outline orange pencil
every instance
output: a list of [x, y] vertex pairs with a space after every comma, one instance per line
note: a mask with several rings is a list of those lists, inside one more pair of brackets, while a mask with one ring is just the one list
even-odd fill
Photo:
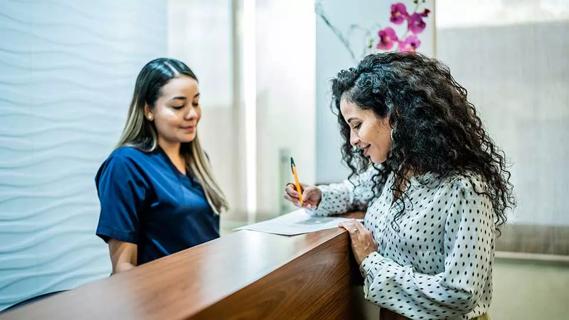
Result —
[[297, 172], [295, 163], [292, 157], [290, 158], [291, 164], [291, 169], [294, 180], [295, 186], [299, 196], [300, 205], [302, 206], [303, 204], [302, 189], [299, 180]]

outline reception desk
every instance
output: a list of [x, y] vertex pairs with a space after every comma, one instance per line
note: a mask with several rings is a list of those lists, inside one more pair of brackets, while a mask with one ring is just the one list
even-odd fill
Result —
[[1, 319], [211, 319], [358, 319], [362, 311], [356, 300], [351, 296], [355, 286], [361, 281], [357, 267], [350, 250], [348, 233], [343, 229], [337, 228], [291, 237], [248, 231], [239, 231], [207, 243], [146, 264], [136, 268], [18, 308], [0, 315]]

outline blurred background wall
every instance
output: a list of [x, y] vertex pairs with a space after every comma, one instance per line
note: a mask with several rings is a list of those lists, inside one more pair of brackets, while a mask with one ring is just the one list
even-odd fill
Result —
[[569, 150], [563, 141], [569, 141], [569, 59], [569, 2], [548, 0], [500, 1], [479, 1], [467, 6], [451, 0], [438, 0], [437, 5], [437, 56], [450, 67], [456, 79], [469, 90], [471, 102], [476, 106], [488, 130], [498, 145], [504, 149], [512, 166], [512, 179], [519, 202], [511, 221], [516, 224], [569, 225], [569, 217], [565, 200], [569, 190], [569, 172], [566, 168]]

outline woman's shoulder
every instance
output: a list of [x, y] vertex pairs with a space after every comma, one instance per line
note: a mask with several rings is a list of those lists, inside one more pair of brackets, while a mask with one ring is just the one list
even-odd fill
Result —
[[145, 151], [133, 146], [121, 146], [112, 151], [108, 157], [105, 162], [122, 163], [140, 164], [145, 162], [152, 158], [152, 157], [156, 152]]
[[127, 146], [122, 146], [112, 151], [111, 153], [101, 165], [98, 170], [95, 178], [97, 182], [102, 176], [113, 179], [119, 178], [122, 179], [145, 179], [143, 178], [149, 175], [145, 174], [152, 152], [146, 152], [135, 147]]
[[151, 157], [152, 152], [147, 152], [135, 147], [131, 146], [122, 146], [113, 150], [101, 166], [101, 169], [106, 169], [110, 167], [119, 167], [124, 169], [129, 168], [135, 168], [144, 167]]
[[411, 178], [417, 181], [420, 185], [428, 187], [430, 189], [457, 190], [463, 190], [470, 191], [475, 189], [481, 191], [486, 189], [486, 184], [484, 178], [479, 174], [472, 172], [459, 172], [446, 175], [436, 174], [428, 171], [427, 173]]
[[149, 153], [138, 148], [133, 146], [121, 146], [112, 151], [110, 155], [109, 154], [109, 158], [128, 159], [134, 159], [147, 157]]
[[466, 171], [450, 175], [444, 179], [443, 184], [448, 188], [458, 191], [482, 193], [487, 190], [487, 185], [486, 181], [483, 176], [474, 172]]

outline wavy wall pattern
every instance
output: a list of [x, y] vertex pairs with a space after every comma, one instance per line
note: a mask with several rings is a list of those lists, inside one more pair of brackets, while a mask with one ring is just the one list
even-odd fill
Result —
[[70, 289], [110, 274], [110, 264], [106, 245], [94, 235], [99, 213], [94, 177], [99, 165], [112, 149], [122, 129], [135, 78], [142, 65], [154, 57], [166, 55], [167, 46], [167, 1], [160, 0], [94, 1], [50, 0], [42, 1], [20, 0], [3, 0], [0, 4], [0, 121], [0, 310], [32, 297], [50, 292]]

